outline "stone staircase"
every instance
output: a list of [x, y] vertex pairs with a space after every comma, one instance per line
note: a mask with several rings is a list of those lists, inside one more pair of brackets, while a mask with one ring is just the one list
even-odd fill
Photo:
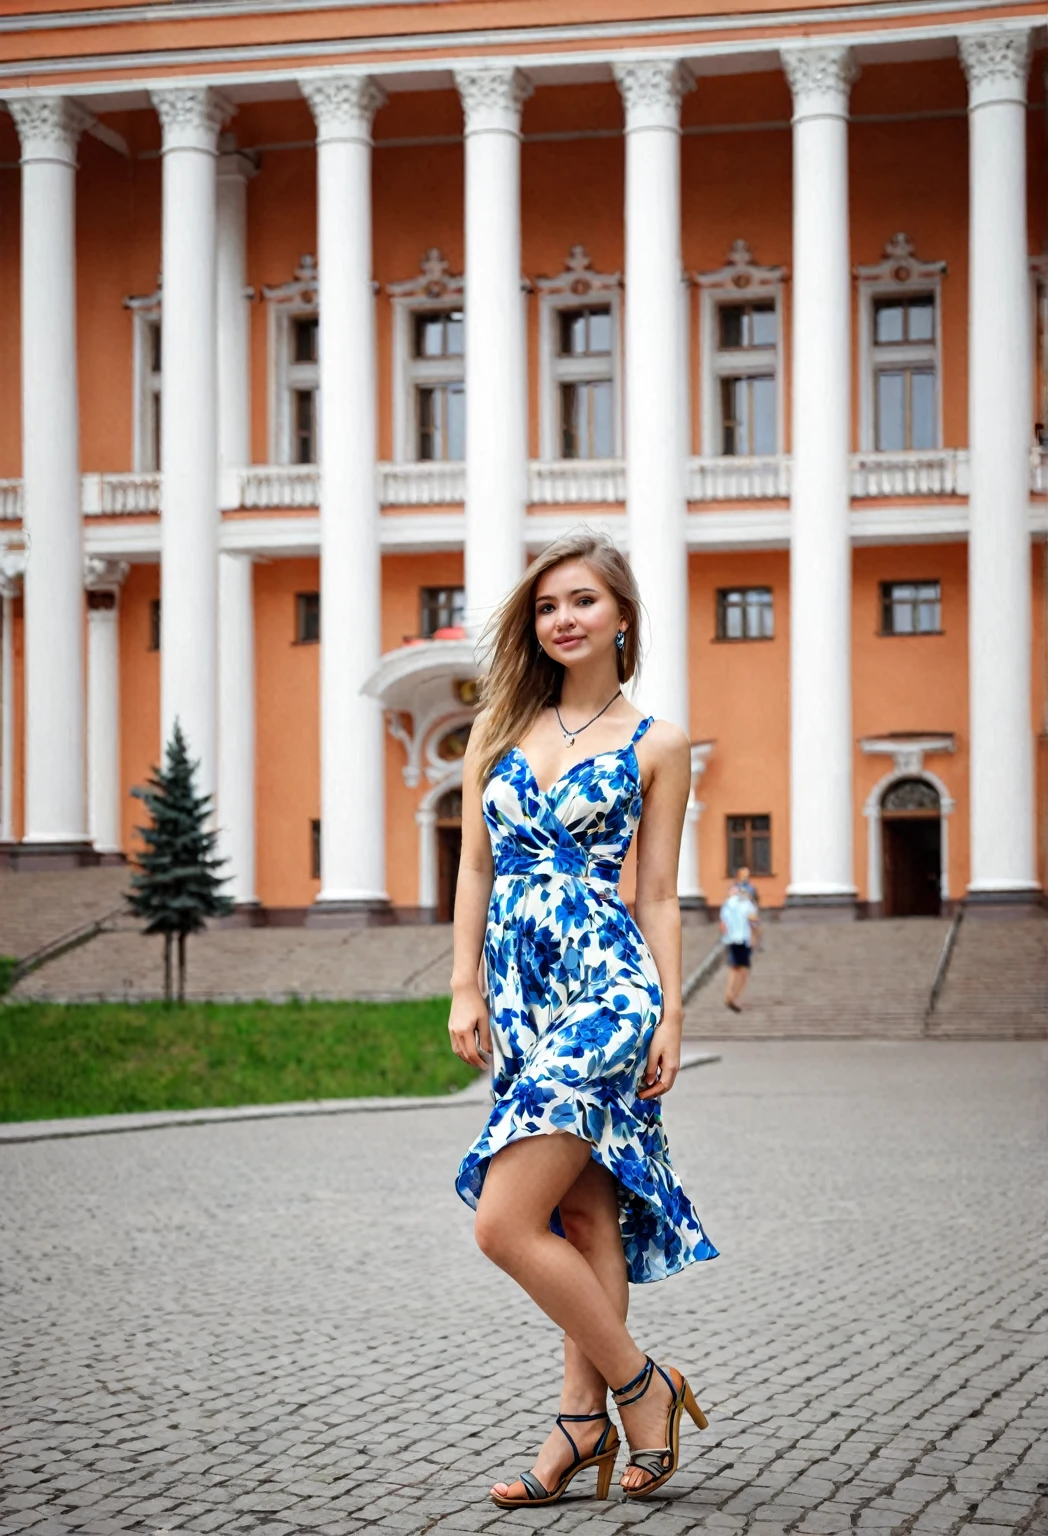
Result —
[[[937, 962], [950, 924], [944, 919], [912, 919], [869, 922], [766, 922], [739, 1014], [732, 1014], [723, 1003], [725, 973], [720, 967], [686, 1007], [684, 1033], [689, 1038], [785, 1038], [800, 1037], [912, 1038], [921, 1036]], [[716, 928], [709, 928], [710, 943], [715, 942]]]
[[0, 868], [0, 954], [22, 959], [85, 925], [102, 918], [120, 904], [129, 883], [129, 870], [124, 866], [103, 866], [63, 872], [17, 872]]
[[959, 929], [945, 984], [927, 1024], [930, 1037], [973, 1038], [1048, 1038], [1048, 912], [1027, 917], [966, 915]]

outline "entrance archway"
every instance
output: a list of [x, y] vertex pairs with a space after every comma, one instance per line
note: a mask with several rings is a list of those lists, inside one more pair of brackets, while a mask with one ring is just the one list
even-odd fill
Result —
[[438, 801], [436, 807], [437, 867], [437, 921], [443, 923], [453, 922], [456, 890], [462, 843], [462, 789], [458, 787], [447, 790]]
[[886, 917], [938, 916], [941, 910], [943, 854], [941, 797], [936, 787], [925, 779], [908, 777], [898, 779], [885, 789], [880, 802], [883, 908]]

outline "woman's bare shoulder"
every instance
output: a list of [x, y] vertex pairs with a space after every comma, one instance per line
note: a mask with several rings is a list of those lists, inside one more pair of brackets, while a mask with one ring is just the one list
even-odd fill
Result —
[[649, 754], [654, 762], [669, 764], [685, 760], [690, 765], [690, 742], [688, 737], [680, 727], [669, 721], [656, 718], [643, 739], [647, 744]]

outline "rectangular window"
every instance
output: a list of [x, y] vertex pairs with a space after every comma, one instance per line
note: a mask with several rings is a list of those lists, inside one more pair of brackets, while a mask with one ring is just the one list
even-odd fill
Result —
[[295, 644], [310, 644], [320, 642], [320, 594], [316, 592], [304, 592], [296, 594]]
[[282, 332], [283, 359], [281, 366], [281, 401], [278, 450], [283, 463], [299, 465], [316, 465], [320, 458], [319, 425], [319, 319], [314, 311], [288, 314]]
[[148, 650], [153, 651], [159, 651], [161, 647], [161, 600], [158, 598], [150, 600], [149, 608], [149, 633]]
[[425, 587], [420, 590], [420, 635], [428, 639], [441, 629], [462, 626], [464, 621], [464, 588], [456, 587]]
[[941, 601], [941, 586], [939, 581], [920, 581], [916, 582], [894, 582], [881, 584], [881, 615], [882, 633], [886, 635], [904, 635], [940, 633], [942, 628]]
[[551, 335], [552, 406], [556, 436], [549, 450], [564, 460], [601, 460], [613, 458], [617, 451], [615, 375], [615, 315], [611, 303], [553, 309], [548, 323], [553, 327]]
[[444, 384], [420, 387], [417, 392], [417, 458], [422, 461], [462, 461], [465, 455], [465, 392], [463, 383]]
[[774, 637], [774, 623], [772, 590], [768, 588], [755, 587], [751, 588], [720, 589], [717, 593], [717, 639], [731, 641], [770, 639]]
[[873, 299], [874, 448], [882, 452], [902, 452], [912, 450], [929, 450], [938, 446], [937, 364], [936, 347], [936, 311], [934, 294]]
[[726, 819], [727, 841], [727, 876], [732, 879], [739, 868], [748, 867], [752, 875], [770, 875], [772, 871], [771, 850], [771, 817], [766, 814], [751, 815], [729, 815]]
[[136, 443], [136, 468], [143, 471], [159, 471], [161, 467], [162, 326], [161, 319], [137, 314], [136, 322], [141, 328], [138, 340], [137, 367], [140, 393], [138, 405], [138, 431]]
[[713, 362], [716, 385], [717, 437], [714, 451], [723, 456], [758, 457], [774, 455], [778, 450], [778, 408], [777, 404], [778, 328], [775, 300], [746, 303], [725, 302], [717, 306], [716, 321], [717, 347]]
[[317, 880], [321, 879], [321, 819], [310, 819], [310, 871], [312, 879]]
[[416, 313], [414, 317], [414, 356], [418, 359], [461, 358], [464, 351], [464, 314], [461, 309]]

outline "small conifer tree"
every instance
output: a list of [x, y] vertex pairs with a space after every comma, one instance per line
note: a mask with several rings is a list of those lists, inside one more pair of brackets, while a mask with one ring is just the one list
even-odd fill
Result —
[[186, 935], [203, 929], [208, 918], [226, 915], [232, 908], [232, 901], [219, 890], [226, 878], [217, 872], [226, 861], [216, 855], [217, 833], [207, 826], [212, 796], [197, 794], [195, 783], [197, 764], [190, 760], [186, 741], [177, 719], [165, 752], [165, 768], [154, 768], [147, 787], [135, 787], [131, 793], [144, 803], [152, 821], [150, 826], [135, 828], [146, 847], [136, 863], [127, 898], [131, 912], [145, 922], [145, 934], [164, 934], [164, 999], [172, 1000], [172, 939], [178, 939], [178, 1002], [184, 1001]]

